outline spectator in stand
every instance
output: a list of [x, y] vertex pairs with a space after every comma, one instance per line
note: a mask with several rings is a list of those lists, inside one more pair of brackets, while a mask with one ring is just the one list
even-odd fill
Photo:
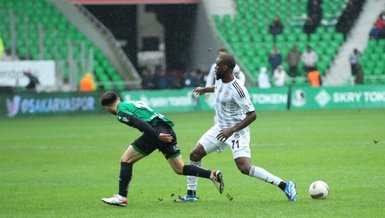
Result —
[[312, 0], [308, 1], [307, 12], [308, 10], [308, 16], [311, 17], [312, 20], [314, 24], [315, 28], [319, 25], [322, 19], [322, 12], [321, 1], [319, 0]]
[[375, 23], [375, 25], [379, 30], [383, 30], [385, 27], [385, 19], [384, 17], [385, 15], [384, 15], [381, 13]]
[[274, 20], [272, 22], [269, 27], [269, 32], [273, 35], [274, 41], [275, 43], [276, 41], [276, 35], [282, 34], [283, 32], [283, 28], [284, 28], [282, 24], [279, 16], [276, 16]]
[[156, 88], [155, 81], [154, 83], [154, 78], [150, 70], [146, 68], [143, 68], [142, 71], [142, 88], [147, 90], [154, 89]]
[[268, 74], [267, 73], [267, 68], [265, 67], [261, 67], [260, 70], [258, 77], [258, 81], [256, 82], [258, 82], [257, 86], [262, 89], [271, 88], [271, 86]]
[[342, 14], [339, 18], [338, 21], [335, 26], [337, 31], [343, 33], [345, 38], [348, 32], [351, 28], [358, 16], [360, 12], [365, 1], [361, 0], [349, 0]]
[[364, 82], [364, 73], [363, 73], [361, 65], [358, 65], [356, 70], [356, 74], [354, 78], [355, 78], [355, 84], [363, 84]]
[[284, 86], [286, 81], [287, 81], [287, 74], [284, 69], [282, 65], [277, 66], [277, 67], [273, 73], [273, 79], [275, 87], [282, 87]]
[[93, 77], [91, 73], [87, 72], [80, 81], [79, 86], [79, 91], [84, 92], [90, 92], [95, 91], [96, 87]]
[[276, 69], [277, 66], [282, 64], [282, 58], [281, 54], [276, 46], [275, 46], [272, 52], [269, 56], [269, 63], [271, 64], [272, 72]]
[[198, 81], [195, 80], [197, 79], [195, 73], [196, 72], [186, 72], [183, 79], [183, 86], [186, 87], [195, 87]]
[[378, 29], [380, 33], [378, 38], [385, 38], [385, 14], [383, 11], [379, 16], [375, 23], [376, 28]]
[[169, 71], [167, 78], [168, 84], [168, 88], [174, 89], [178, 89], [183, 87], [184, 78], [185, 72], [180, 70], [174, 70], [170, 72]]
[[356, 76], [360, 63], [360, 59], [362, 55], [362, 54], [356, 47], [351, 54], [350, 53], [349, 60], [351, 68], [351, 72], [353, 76]]
[[307, 17], [307, 18], [304, 25], [303, 29], [304, 33], [306, 33], [308, 37], [308, 41], [310, 38], [310, 34], [314, 33], [316, 29], [316, 26], [311, 17]]
[[375, 24], [374, 23], [373, 27], [369, 33], [369, 38], [372, 39], [379, 39], [381, 36], [382, 35], [380, 30], [377, 28]]
[[207, 72], [202, 71], [201, 69], [197, 69], [196, 72], [197, 79], [197, 83], [196, 87], [201, 86], [199, 87], [204, 87], [206, 83], [207, 76]]
[[314, 67], [312, 67], [308, 73], [307, 76], [308, 81], [310, 86], [315, 87], [319, 87], [321, 84], [321, 79], [319, 71]]
[[318, 60], [318, 55], [312, 50], [311, 46], [307, 45], [307, 47], [306, 51], [303, 52], [301, 56], [301, 59], [304, 65], [305, 71], [305, 75], [309, 72], [314, 68], [316, 67], [316, 63]]
[[289, 53], [288, 54], [286, 59], [289, 65], [289, 76], [295, 78], [297, 74], [298, 69], [298, 65], [301, 58], [301, 53], [297, 50], [297, 46], [295, 45], [293, 45]]
[[165, 89], [169, 88], [168, 85], [168, 81], [167, 72], [163, 70], [156, 72], [155, 80], [153, 81], [156, 81], [156, 88], [159, 89]]

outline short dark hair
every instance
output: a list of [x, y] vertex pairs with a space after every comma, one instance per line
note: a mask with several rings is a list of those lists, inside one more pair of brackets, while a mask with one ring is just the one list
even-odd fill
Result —
[[116, 101], [118, 97], [118, 94], [116, 92], [112, 91], [108, 91], [106, 92], [100, 97], [99, 101], [102, 106], [106, 106], [110, 105]]
[[236, 64], [234, 57], [230, 55], [226, 54], [227, 55], [224, 55], [220, 57], [220, 61], [222, 62], [226, 65], [227, 65], [232, 71], [235, 66]]
[[221, 52], [228, 53], [227, 49], [223, 48], [222, 48], [218, 50], [217, 53]]

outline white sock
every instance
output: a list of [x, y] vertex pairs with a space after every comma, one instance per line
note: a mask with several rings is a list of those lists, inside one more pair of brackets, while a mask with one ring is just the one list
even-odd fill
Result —
[[[198, 181], [198, 177], [192, 176], [187, 176], [187, 190], [191, 190], [196, 191], [197, 189]], [[195, 162], [190, 160], [189, 164], [192, 165], [198, 166], [199, 167], [201, 166], [201, 162], [199, 161], [200, 162]]]
[[276, 176], [275, 176], [269, 172], [264, 169], [260, 167], [254, 166], [252, 166], [249, 173], [249, 176], [255, 177], [264, 181], [278, 186], [279, 183], [283, 181], [283, 180]]

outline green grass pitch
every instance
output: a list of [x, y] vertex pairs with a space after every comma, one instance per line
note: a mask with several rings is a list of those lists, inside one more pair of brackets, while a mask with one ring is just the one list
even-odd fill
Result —
[[[204, 159], [203, 166], [210, 169], [217, 168], [223, 171], [225, 183], [225, 193], [220, 195], [210, 181], [200, 179], [198, 190], [200, 202], [180, 204], [174, 203], [176, 196], [185, 194], [186, 178], [173, 173], [161, 154], [156, 152], [134, 165], [133, 179], [129, 191], [129, 203], [126, 209], [103, 204], [99, 199], [116, 193], [119, 168], [119, 159], [125, 149], [140, 133], [136, 130], [121, 124], [112, 115], [60, 116], [8, 119], [0, 119], [0, 217], [200, 217], [385, 217], [385, 109], [376, 110], [339, 110], [321, 111], [257, 112], [257, 119], [251, 126], [251, 139], [252, 161], [255, 165], [263, 167], [283, 179], [290, 179], [296, 182], [299, 195], [296, 203], [290, 203], [279, 189], [262, 181], [240, 174], [234, 163], [229, 149], [220, 154], [214, 153]], [[175, 113], [166, 115], [176, 123], [175, 129], [185, 162], [188, 162], [188, 155], [198, 139], [213, 124], [213, 113]], [[330, 196], [325, 200], [312, 200], [308, 194], [308, 188], [311, 182], [320, 179], [326, 181], [330, 188]]]

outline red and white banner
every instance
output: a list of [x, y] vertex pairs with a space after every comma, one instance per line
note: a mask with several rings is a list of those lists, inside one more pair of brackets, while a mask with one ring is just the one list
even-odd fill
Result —
[[195, 4], [199, 3], [199, 0], [69, 0], [71, 3], [76, 4], [91, 4], [95, 5], [108, 4]]

